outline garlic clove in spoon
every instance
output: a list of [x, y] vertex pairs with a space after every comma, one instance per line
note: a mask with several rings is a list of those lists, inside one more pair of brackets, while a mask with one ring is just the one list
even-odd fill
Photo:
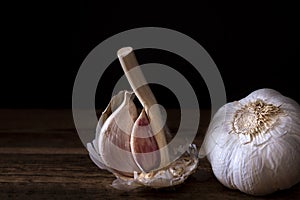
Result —
[[238, 189], [243, 192], [254, 195], [265, 195], [280, 190], [289, 188], [300, 181], [300, 107], [298, 103], [274, 90], [270, 89], [260, 89], [250, 94], [246, 97], [238, 101], [227, 104], [220, 108], [213, 118], [207, 131], [199, 156], [202, 157], [206, 155], [211, 164], [214, 173], [218, 180], [224, 185], [233, 189]]

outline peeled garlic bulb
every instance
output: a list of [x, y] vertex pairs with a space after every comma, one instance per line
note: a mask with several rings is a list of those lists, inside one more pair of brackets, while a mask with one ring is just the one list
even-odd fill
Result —
[[113, 173], [118, 178], [112, 184], [115, 188], [127, 190], [142, 186], [149, 186], [155, 188], [172, 186], [182, 183], [190, 174], [194, 172], [197, 167], [198, 162], [196, 146], [191, 145], [189, 151], [178, 159], [166, 166], [160, 167], [163, 154], [160, 153], [157, 138], [153, 136], [153, 132], [151, 128], [149, 120], [144, 108], [138, 116], [134, 102], [133, 104], [134, 92], [122, 91], [111, 99], [109, 104], [101, 116], [97, 127], [95, 139], [86, 145], [91, 158], [101, 169], [105, 169]]
[[[131, 47], [123, 47], [117, 53], [118, 57], [126, 77], [130, 85], [134, 92], [122, 91], [112, 98], [109, 104], [101, 116], [96, 131], [96, 137], [92, 142], [87, 144], [87, 148], [94, 163], [102, 169], [106, 169], [114, 174], [118, 178], [113, 182], [112, 186], [119, 189], [129, 190], [142, 186], [149, 186], [155, 188], [172, 186], [182, 183], [197, 168], [198, 160], [196, 147], [191, 145], [189, 151], [174, 161], [169, 160], [169, 152], [166, 137], [167, 127], [164, 125], [161, 111], [157, 106], [157, 101], [148, 84], [140, 68], [136, 68], [138, 65], [135, 55]], [[135, 94], [144, 108], [139, 115], [133, 101]]]
[[199, 154], [201, 158], [206, 155], [212, 166], [213, 171], [218, 180], [224, 185], [233, 189], [238, 189], [243, 192], [254, 195], [263, 195], [271, 193], [277, 190], [289, 188], [300, 181], [300, 109], [299, 104], [287, 97], [283, 96], [277, 91], [270, 89], [261, 89], [252, 93], [245, 98], [235, 102], [229, 103], [220, 108], [218, 112], [214, 115], [207, 132], [201, 149]]

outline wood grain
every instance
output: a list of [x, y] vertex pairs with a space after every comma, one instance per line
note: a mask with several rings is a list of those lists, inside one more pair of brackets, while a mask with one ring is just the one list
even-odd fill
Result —
[[[114, 189], [110, 185], [114, 179], [113, 175], [96, 167], [90, 159], [84, 146], [82, 145], [72, 122], [71, 110], [0, 110], [0, 199], [116, 199], [122, 198], [127, 199], [186, 199], [190, 198], [197, 199], [300, 199], [300, 183], [290, 189], [274, 193], [274, 194], [262, 197], [255, 197], [244, 194], [238, 191], [230, 190], [223, 186], [217, 181], [212, 172], [209, 164], [206, 159], [201, 160], [197, 172], [190, 177], [184, 184], [175, 187], [162, 189], [156, 189], [142, 188], [129, 192], [119, 191]], [[195, 142], [201, 144], [201, 143], [208, 119], [209, 114], [204, 114], [204, 118]], [[176, 113], [169, 120], [175, 121]], [[176, 126], [172, 126], [171, 130], [176, 130]]]

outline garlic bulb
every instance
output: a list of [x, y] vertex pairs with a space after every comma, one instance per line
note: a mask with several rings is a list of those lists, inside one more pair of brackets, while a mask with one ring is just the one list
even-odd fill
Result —
[[[180, 184], [197, 168], [198, 158], [196, 147], [192, 144], [186, 153], [172, 162], [169, 158], [169, 153], [166, 138], [167, 132], [167, 128], [164, 124], [162, 115], [155, 98], [140, 69], [135, 67], [138, 65], [135, 56], [131, 47], [119, 49], [118, 56], [121, 64], [127, 78], [134, 92], [122, 91], [113, 97], [105, 110], [100, 117], [96, 132], [96, 137], [92, 142], [87, 144], [87, 148], [91, 158], [98, 167], [105, 169], [113, 173], [117, 178], [112, 184], [114, 188], [128, 190], [143, 186], [149, 186], [154, 188], [165, 187]], [[137, 109], [133, 101], [135, 94], [143, 107], [139, 115]], [[131, 71], [134, 67], [136, 70]]]
[[289, 188], [300, 181], [300, 109], [299, 104], [287, 97], [283, 96], [277, 91], [270, 89], [260, 89], [252, 93], [245, 98], [235, 102], [229, 103], [220, 108], [213, 118], [207, 132], [202, 146], [198, 156], [202, 157], [206, 155], [212, 166], [213, 171], [218, 180], [224, 185], [233, 189], [238, 189], [243, 192], [254, 195], [263, 195], [271, 193], [277, 190]]
[[164, 167], [160, 168], [161, 155], [158, 150], [158, 143], [155, 137], [151, 136], [152, 132], [146, 113], [143, 109], [137, 118], [137, 110], [133, 102], [134, 92], [122, 91], [115, 95], [111, 100], [108, 106], [102, 114], [98, 123], [96, 131], [96, 137], [92, 142], [87, 144], [87, 148], [89, 152], [90, 157], [99, 168], [108, 170], [113, 173], [118, 178], [113, 182], [112, 186], [118, 189], [128, 190], [143, 186], [147, 186], [155, 188], [166, 187], [176, 185], [181, 183], [192, 173], [196, 170], [198, 164], [197, 151], [195, 146], [191, 144], [189, 151], [175, 161]]

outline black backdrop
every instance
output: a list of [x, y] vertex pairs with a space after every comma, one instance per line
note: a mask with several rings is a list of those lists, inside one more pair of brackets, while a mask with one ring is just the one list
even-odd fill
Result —
[[[83, 60], [94, 47], [107, 38], [122, 31], [139, 27], [152, 26], [170, 28], [181, 32], [191, 37], [201, 44], [211, 56], [220, 70], [225, 84], [228, 101], [238, 100], [256, 89], [266, 87], [275, 89], [286, 95], [291, 97], [300, 103], [299, 86], [299, 76], [297, 70], [299, 66], [299, 13], [296, 5], [273, 3], [252, 5], [200, 3], [198, 5], [185, 2], [178, 3], [174, 2], [164, 5], [160, 2], [148, 1], [136, 3], [132, 6], [127, 3], [106, 2], [91, 3], [85, 1], [81, 3], [30, 3], [14, 3], [3, 7], [7, 12], [2, 13], [2, 40], [1, 89], [0, 108], [71, 108], [72, 100], [72, 89], [76, 74]], [[148, 49], [136, 52], [138, 59], [140, 63], [156, 62], [166, 64], [174, 68], [184, 75], [190, 82], [198, 95], [201, 107], [209, 107], [210, 103], [207, 89], [200, 75], [193, 72], [193, 67], [180, 57], [164, 51]], [[97, 108], [105, 107], [114, 84], [122, 74], [120, 67], [116, 60], [108, 69], [100, 82], [96, 96]], [[168, 89], [153, 85], [153, 89], [161, 103], [170, 107], [176, 107], [177, 103]]]

